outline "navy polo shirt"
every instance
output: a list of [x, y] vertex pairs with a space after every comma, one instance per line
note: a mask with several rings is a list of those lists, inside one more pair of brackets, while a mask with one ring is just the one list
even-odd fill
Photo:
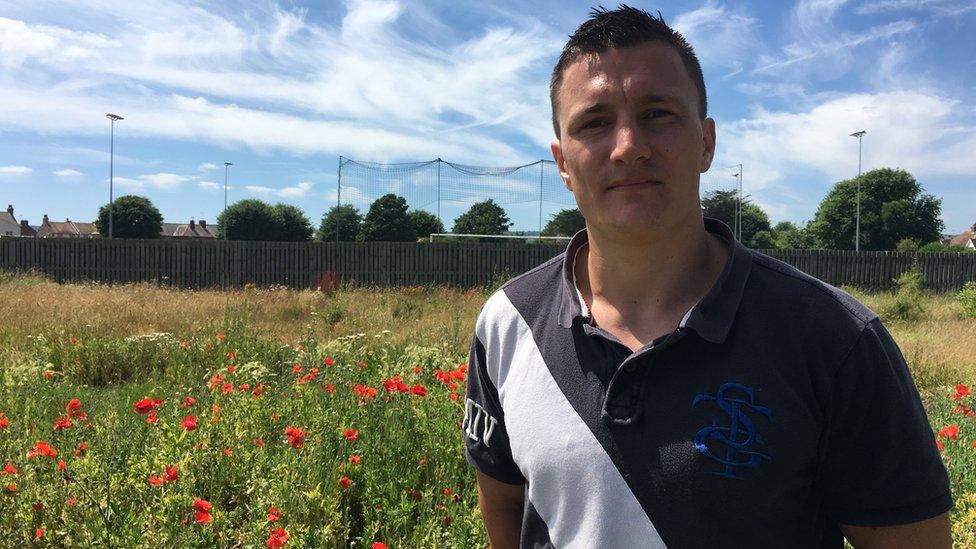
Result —
[[489, 298], [478, 318], [472, 345], [463, 429], [468, 461], [482, 473], [509, 484], [525, 484], [522, 547], [843, 547], [839, 524], [878, 526], [917, 522], [948, 511], [952, 506], [948, 478], [917, 391], [901, 353], [875, 313], [844, 292], [737, 242], [726, 225], [706, 218], [705, 228], [731, 244], [728, 261], [714, 286], [672, 332], [633, 352], [585, 316], [573, 279], [572, 260], [587, 234], [578, 232], [564, 254], [512, 280]]

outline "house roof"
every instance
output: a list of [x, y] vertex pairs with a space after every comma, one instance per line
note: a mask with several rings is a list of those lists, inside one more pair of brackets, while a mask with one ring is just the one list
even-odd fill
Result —
[[14, 218], [13, 214], [7, 211], [0, 211], [0, 221], [6, 221], [13, 224], [17, 225], [20, 223]]
[[161, 228], [160, 235], [165, 237], [184, 238], [215, 238], [210, 226], [202, 226], [198, 223], [193, 223], [193, 225], [181, 223], [167, 223], [163, 222]]
[[975, 239], [976, 239], [976, 223], [969, 230], [959, 234], [953, 237], [949, 240], [949, 245], [957, 245], [962, 246], [973, 245], [969, 243]]
[[87, 236], [90, 235], [100, 235], [95, 223], [75, 222], [69, 220], [64, 222], [54, 221], [48, 221], [51, 234]]

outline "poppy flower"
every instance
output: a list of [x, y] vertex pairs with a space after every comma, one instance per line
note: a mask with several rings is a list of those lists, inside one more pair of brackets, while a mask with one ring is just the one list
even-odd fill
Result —
[[181, 346], [184, 350], [188, 350], [190, 347], [190, 342], [187, 340], [182, 340], [180, 344]]
[[252, 391], [252, 397], [256, 399], [257, 398], [263, 393], [264, 388], [263, 384], [257, 384]]
[[269, 522], [277, 522], [280, 518], [281, 514], [279, 509], [274, 506], [270, 506], [267, 513], [267, 518]]
[[88, 448], [88, 444], [83, 441], [78, 444], [78, 445], [74, 452], [74, 457], [79, 457], [86, 452]]
[[222, 386], [222, 394], [225, 395], [229, 394], [233, 391], [234, 387], [232, 383], [230, 382], [225, 382]]
[[13, 464], [9, 461], [7, 461], [4, 467], [4, 473], [11, 475], [17, 475], [18, 471]]
[[956, 393], [952, 398], [958, 400], [962, 398], [971, 394], [971, 390], [968, 386], [961, 384], [956, 384]]
[[286, 435], [288, 444], [297, 449], [301, 448], [308, 433], [307, 430], [291, 426], [289, 426], [284, 429], [284, 434]]
[[358, 431], [353, 428], [345, 428], [343, 435], [346, 440], [351, 442], [357, 440], [358, 436]]
[[57, 469], [60, 471], [64, 471], [66, 468], [66, 462], [63, 460], [59, 460], [57, 463]]
[[349, 456], [349, 462], [352, 464], [357, 465], [361, 463], [361, 456], [357, 454], [353, 454]]
[[450, 393], [449, 398], [453, 401], [458, 401], [459, 397], [458, 393]]
[[49, 380], [54, 378], [55, 372], [50, 370], [45, 370], [43, 373], [43, 377]]
[[55, 448], [51, 446], [43, 440], [39, 440], [32, 449], [28, 451], [27, 458], [32, 459], [40, 454], [45, 457], [54, 458], [57, 456], [57, 452]]
[[426, 388], [418, 384], [411, 387], [411, 393], [417, 396], [422, 396], [420, 397], [426, 396], [427, 392]]
[[189, 415], [183, 418], [181, 425], [181, 428], [187, 431], [192, 431], [196, 429], [198, 425], [197, 420], [197, 416]]
[[266, 546], [270, 549], [279, 549], [283, 547], [289, 538], [288, 532], [283, 528], [279, 527], [270, 531], [269, 537], [266, 541]]
[[81, 411], [82, 405], [79, 399], [76, 398], [69, 401], [66, 406], [66, 410], [70, 416], [76, 413]]
[[154, 475], [149, 475], [148, 479], [147, 479], [150, 484], [158, 487], [163, 485], [165, 480], [161, 477]]
[[422, 368], [418, 366], [414, 366], [413, 369], [414, 374], [418, 374], [418, 375], [422, 374]]
[[65, 504], [69, 507], [73, 507], [73, 506], [77, 505], [78, 501], [75, 497], [70, 497], [65, 500]]
[[236, 366], [232, 364], [227, 366], [227, 372], [230, 373], [235, 373], [236, 371]]
[[303, 369], [301, 365], [298, 363], [294, 363], [296, 364], [293, 364], [292, 372], [297, 375], [298, 374], [302, 373]]
[[939, 430], [939, 436], [955, 440], [958, 438], [959, 431], [959, 427], [955, 424], [951, 424]]
[[147, 415], [146, 420], [146, 422], [150, 424], [154, 424], [158, 423], [158, 415], [156, 411], [152, 411]]
[[325, 357], [323, 360], [323, 364], [327, 366], [333, 366], [334, 364], [334, 360], [330, 357]]
[[187, 408], [193, 406], [196, 402], [196, 400], [191, 396], [187, 396], [180, 405], [180, 408]]
[[387, 545], [385, 543], [376, 541], [372, 544], [371, 549], [389, 549]]
[[222, 449], [222, 453], [226, 456], [230, 457], [233, 453], [233, 449], [230, 447], [226, 447]]
[[229, 351], [226, 353], [226, 357], [228, 361], [232, 361], [234, 360], [236, 356], [234, 352], [233, 351]]
[[54, 429], [57, 431], [63, 430], [71, 427], [73, 423], [68, 416], [64, 416], [60, 417], [54, 421]]
[[331, 394], [334, 393], [335, 389], [334, 385], [330, 383], [329, 383], [325, 385], [325, 389], [327, 393]]
[[221, 342], [225, 340], [226, 336], [223, 332], [217, 332], [216, 336], [217, 341], [221, 341]]
[[178, 469], [176, 465], [171, 466], [167, 465], [164, 469], [163, 480], [168, 482], [172, 482], [178, 480]]
[[341, 489], [346, 489], [350, 486], [352, 482], [350, 478], [348, 476], [344, 475], [343, 474], [338, 481], [338, 483]]
[[140, 414], [144, 415], [150, 412], [162, 404], [163, 400], [161, 399], [151, 399], [147, 397], [133, 404], [134, 411]]
[[264, 447], [265, 445], [264, 439], [258, 438], [254, 440], [254, 444], [259, 447]]
[[5, 413], [1, 412], [0, 413], [0, 429], [5, 429], [9, 427], [10, 423], [10, 422]]
[[193, 502], [193, 507], [195, 511], [195, 521], [202, 524], [209, 523], [212, 519], [211, 511], [212, 509], [212, 505], [209, 501], [199, 498], [195, 498]]
[[453, 492], [452, 492], [451, 488], [447, 487], [445, 487], [442, 492], [445, 497], [449, 497], [451, 496]]
[[364, 361], [361, 360], [357, 362], [357, 367], [361, 370], [365, 370], [367, 367], [367, 363]]
[[43, 537], [44, 533], [43, 529], [39, 527], [35, 529], [35, 540], [39, 540]]
[[11, 482], [6, 487], [7, 491], [9, 492], [13, 492], [17, 491], [17, 486], [16, 484]]

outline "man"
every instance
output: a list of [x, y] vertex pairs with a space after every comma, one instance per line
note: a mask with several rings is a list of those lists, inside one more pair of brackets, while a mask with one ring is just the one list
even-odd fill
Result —
[[858, 547], [950, 547], [948, 512], [952, 505], [947, 476], [905, 360], [875, 314], [845, 293], [738, 243], [723, 223], [701, 217], [698, 176], [709, 168], [715, 149], [715, 123], [708, 115], [701, 68], [690, 46], [661, 19], [622, 5], [617, 11], [596, 10], [569, 40], [552, 75], [551, 94], [556, 139], [551, 146], [558, 168], [587, 222], [564, 254], [510, 281], [490, 298], [478, 318], [471, 353], [464, 430], [468, 460], [477, 470], [481, 508], [492, 547], [843, 547], [842, 535]]

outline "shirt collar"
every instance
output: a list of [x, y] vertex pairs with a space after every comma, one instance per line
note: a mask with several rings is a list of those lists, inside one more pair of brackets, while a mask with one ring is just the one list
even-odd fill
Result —
[[[723, 343], [734, 320], [751, 268], [751, 251], [736, 240], [728, 226], [718, 220], [706, 217], [703, 222], [706, 230], [719, 236], [729, 243], [729, 257], [720, 275], [712, 287], [700, 301], [684, 316], [683, 325], [693, 330], [706, 340], [716, 343]], [[560, 326], [570, 328], [576, 318], [584, 318], [580, 295], [574, 282], [574, 262], [577, 252], [588, 240], [585, 228], [574, 235], [567, 247], [563, 261], [560, 294], [559, 321]]]

